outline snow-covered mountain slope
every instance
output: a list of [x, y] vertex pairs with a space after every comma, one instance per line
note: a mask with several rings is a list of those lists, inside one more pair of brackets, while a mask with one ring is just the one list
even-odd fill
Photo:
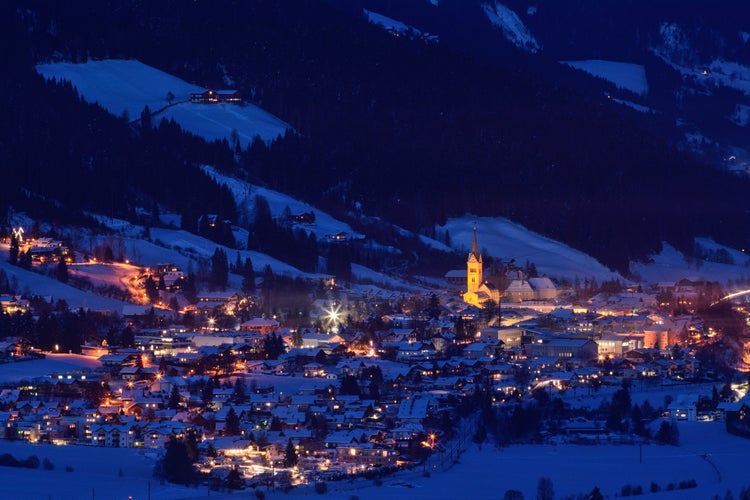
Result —
[[501, 29], [505, 38], [517, 47], [529, 52], [536, 53], [541, 49], [540, 45], [523, 22], [515, 12], [506, 6], [499, 2], [483, 3], [482, 7], [490, 22]]
[[573, 279], [577, 277], [583, 279], [593, 277], [600, 281], [615, 279], [623, 280], [622, 276], [610, 270], [590, 256], [556, 241], [533, 232], [504, 218], [474, 217], [468, 215], [460, 218], [449, 219], [445, 225], [438, 228], [438, 233], [449, 231], [451, 244], [454, 248], [468, 252], [471, 246], [474, 223], [476, 223], [478, 243], [481, 253], [506, 261], [514, 259], [516, 264], [522, 266], [528, 261], [534, 263], [539, 273], [547, 274], [552, 277]]
[[[619, 274], [611, 271], [588, 255], [533, 232], [504, 218], [473, 217], [468, 215], [461, 218], [449, 219], [446, 225], [438, 228], [438, 235], [447, 230], [453, 247], [467, 253], [471, 245], [474, 223], [476, 223], [478, 243], [481, 253], [504, 260], [515, 259], [516, 265], [523, 266], [527, 260], [534, 263], [538, 271], [555, 278], [580, 279], [594, 277], [599, 282], [611, 279], [624, 279]], [[721, 245], [708, 238], [695, 238], [695, 250], [704, 258], [689, 258], [665, 242], [659, 255], [651, 255], [647, 262], [632, 262], [629, 269], [635, 281], [645, 284], [664, 282], [674, 282], [684, 278], [697, 277], [727, 285], [739, 280], [745, 281], [750, 275], [750, 253]]]
[[113, 114], [119, 116], [126, 114], [131, 120], [139, 118], [144, 107], [148, 106], [153, 115], [152, 122], [157, 123], [162, 118], [173, 119], [187, 131], [210, 140], [225, 138], [229, 140], [235, 130], [242, 147], [246, 147], [257, 135], [267, 142], [281, 135], [290, 127], [280, 119], [252, 104], [201, 104], [189, 102], [191, 93], [204, 92], [204, 88], [192, 84], [135, 60], [101, 60], [79, 64], [71, 63], [57, 63], [38, 65], [36, 70], [45, 77], [68, 80], [77, 88], [80, 95], [89, 102], [96, 102]]
[[292, 266], [267, 255], [255, 251], [241, 250], [230, 248], [184, 230], [168, 228], [150, 228], [148, 240], [144, 238], [145, 230], [143, 226], [134, 225], [121, 220], [97, 215], [98, 220], [104, 225], [113, 229], [118, 234], [102, 236], [97, 235], [82, 239], [80, 245], [92, 248], [96, 245], [109, 245], [116, 256], [122, 254], [123, 258], [129, 259], [133, 264], [146, 267], [153, 267], [160, 263], [172, 263], [187, 271], [191, 267], [197, 270], [197, 260], [202, 259], [210, 259], [217, 248], [223, 249], [227, 254], [229, 261], [233, 264], [238, 253], [242, 262], [246, 257], [250, 258], [256, 271], [261, 272], [267, 264], [275, 273], [295, 277], [313, 277], [317, 275], [303, 272]]
[[[81, 308], [95, 310], [107, 310], [121, 312], [125, 302], [101, 296], [91, 291], [84, 291], [63, 283], [52, 277], [11, 265], [6, 258], [0, 258], [0, 269], [7, 274], [9, 281], [16, 283], [18, 291], [32, 295], [39, 295], [54, 301], [65, 300], [71, 309]], [[8, 244], [2, 243], [0, 247], [0, 254], [7, 255], [9, 250]]]
[[420, 37], [430, 41], [437, 42], [438, 40], [438, 36], [427, 33], [423, 33], [423, 31], [387, 16], [365, 9], [363, 9], [364, 14], [366, 15], [370, 23], [380, 26], [387, 31], [396, 35], [413, 36]]
[[[688, 277], [695, 277], [717, 282], [726, 286], [730, 281], [745, 280], [750, 274], [750, 255], [738, 250], [720, 245], [707, 238], [695, 238], [696, 248], [700, 247], [701, 251], [707, 255], [713, 251], [713, 259], [721, 262], [709, 261], [704, 259], [688, 258], [669, 244], [663, 243], [662, 251], [657, 255], [652, 255], [648, 263], [631, 263], [630, 271], [644, 282], [652, 283], [665, 282], [673, 282]], [[719, 255], [717, 251], [723, 252]]]
[[601, 60], [584, 60], [580, 61], [562, 61], [562, 63], [608, 81], [620, 88], [628, 90], [636, 94], [645, 95], [648, 93], [648, 84], [645, 69], [642, 65], [629, 63]]
[[342, 232], [345, 232], [354, 237], [362, 236], [352, 230], [349, 225], [306, 203], [274, 190], [258, 186], [222, 173], [210, 166], [202, 166], [204, 171], [218, 182], [226, 185], [232, 193], [238, 208], [241, 212], [250, 213], [254, 210], [255, 198], [259, 196], [264, 197], [268, 202], [273, 217], [281, 216], [287, 206], [293, 215], [312, 211], [315, 215], [315, 224], [302, 224], [298, 226], [306, 231], [311, 232], [319, 239]]

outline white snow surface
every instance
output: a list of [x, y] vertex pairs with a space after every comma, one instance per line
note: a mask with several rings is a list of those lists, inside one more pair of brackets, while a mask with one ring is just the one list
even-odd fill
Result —
[[505, 38], [517, 47], [534, 54], [540, 50], [540, 45], [516, 13], [506, 6], [499, 2], [495, 1], [494, 3], [485, 3], [481, 5], [490, 22], [501, 29]]
[[638, 104], [628, 100], [613, 98], [612, 100], [617, 103], [631, 108], [637, 111], [644, 113], [651, 113], [655, 111], [651, 108]]
[[419, 34], [421, 31], [402, 22], [372, 11], [363, 8], [363, 11], [367, 17], [370, 23], [381, 26], [387, 30], [403, 34], [411, 32]]
[[[432, 456], [425, 467], [431, 470], [428, 478], [420, 467], [385, 477], [379, 487], [370, 480], [328, 482], [327, 498], [339, 500], [356, 496], [362, 500], [431, 498], [436, 499], [496, 499], [509, 489], [521, 490], [525, 498], [535, 498], [538, 479], [543, 476], [551, 479], [557, 498], [588, 493], [597, 485], [606, 498], [615, 498], [625, 484], [643, 487], [644, 497], [671, 499], [723, 497], [727, 490], [733, 491], [735, 497], [748, 483], [746, 472], [747, 440], [727, 433], [722, 422], [679, 422], [680, 446], [602, 444], [593, 446], [567, 445], [514, 445], [498, 449], [488, 442], [479, 447], [473, 443], [454, 463], [446, 458], [441, 468], [439, 452]], [[148, 492], [154, 499], [215, 499], [228, 500], [249, 494], [210, 492], [204, 487], [192, 488], [158, 482], [151, 477], [157, 451], [83, 446], [58, 446], [1, 440], [0, 453], [9, 453], [20, 459], [36, 454], [40, 460], [49, 459], [55, 466], [54, 470], [3, 468], [14, 480], [4, 482], [3, 497], [11, 500], [35, 498], [77, 499], [94, 497], [98, 499], [147, 498]], [[269, 500], [295, 498], [322, 498], [309, 487], [299, 487], [286, 492], [279, 490], [263, 490]], [[695, 478], [698, 487], [684, 490], [665, 491], [666, 485]], [[662, 488], [656, 495], [648, 493], [652, 480]], [[66, 466], [72, 467], [72, 472], [66, 472]]]
[[[267, 141], [273, 140], [290, 128], [286, 123], [258, 107], [248, 103], [240, 104], [196, 104], [190, 102], [190, 93], [205, 91], [205, 89], [135, 60], [102, 60], [83, 63], [62, 62], [38, 65], [36, 69], [44, 77], [68, 80], [77, 88], [80, 95], [89, 102], [96, 102], [113, 114], [119, 116], [126, 112], [131, 121], [138, 118], [147, 104], [153, 115], [152, 122], [157, 123], [162, 117], [175, 120], [185, 130], [209, 140], [224, 138], [230, 139], [232, 131], [236, 130], [242, 147], [246, 147], [256, 135]], [[167, 98], [168, 91], [175, 95], [171, 105]]]
[[169, 120], [173, 118], [185, 130], [208, 140], [213, 140], [226, 138], [231, 142], [232, 132], [236, 131], [241, 147], [246, 148], [258, 135], [264, 142], [269, 142], [284, 134], [291, 127], [275, 116], [252, 104], [244, 102], [240, 104], [196, 104], [188, 102], [169, 107], [152, 119], [157, 122], [163, 117]]
[[45, 77], [68, 80], [77, 88], [80, 95], [89, 102], [96, 102], [111, 113], [120, 116], [126, 111], [131, 120], [139, 117], [141, 112], [147, 104], [153, 113], [168, 105], [167, 93], [171, 92], [175, 97], [173, 102], [189, 101], [191, 93], [204, 91], [204, 89], [135, 60], [102, 60], [83, 63], [61, 62], [37, 65], [36, 70]]
[[316, 277], [317, 275], [303, 272], [292, 266], [267, 255], [255, 251], [241, 250], [226, 247], [192, 233], [182, 230], [159, 228], [152, 228], [151, 233], [154, 241], [158, 241], [184, 255], [188, 255], [195, 258], [210, 259], [217, 248], [223, 249], [226, 253], [230, 262], [234, 262], [238, 252], [242, 261], [246, 258], [250, 258], [256, 271], [262, 271], [265, 266], [269, 265], [275, 274], [280, 274], [292, 277]]
[[554, 277], [581, 278], [594, 277], [599, 282], [612, 279], [624, 280], [619, 274], [610, 270], [589, 255], [556, 241], [531, 231], [502, 217], [475, 217], [468, 215], [460, 218], [449, 219], [445, 225], [438, 228], [441, 232], [448, 229], [453, 247], [468, 252], [471, 246], [473, 234], [473, 224], [476, 222], [478, 246], [483, 254], [506, 260], [514, 259], [517, 265], [523, 266], [527, 260], [534, 263], [539, 272]]
[[15, 382], [23, 380], [31, 380], [37, 378], [45, 378], [53, 374], [65, 374], [77, 371], [85, 371], [100, 368], [102, 363], [96, 359], [78, 354], [60, 354], [48, 353], [44, 359], [7, 363], [0, 364], [0, 382], [5, 383]]
[[733, 260], [735, 264], [724, 264], [693, 259], [687, 259], [683, 254], [667, 243], [662, 242], [662, 251], [657, 255], [650, 255], [650, 263], [632, 262], [630, 266], [630, 271], [640, 277], [641, 281], [646, 283], [675, 282], [687, 277], [697, 277], [724, 284], [731, 280], [743, 279], [750, 275], [750, 267], [745, 266], [750, 262], [750, 255], [735, 249], [720, 245], [707, 238], [696, 238], [696, 242], [706, 249], [725, 249]]
[[[172, 263], [180, 267], [186, 273], [190, 266], [197, 270], [197, 260], [202, 259], [210, 259], [217, 248], [223, 249], [227, 254], [229, 261], [233, 263], [238, 252], [242, 261], [247, 257], [251, 258], [255, 270], [259, 272], [268, 264], [275, 274], [281, 274], [293, 277], [314, 277], [318, 275], [303, 272], [292, 266], [260, 252], [230, 248], [184, 230], [171, 228], [150, 228], [150, 239], [142, 238], [146, 228], [117, 219], [91, 214], [103, 224], [119, 233], [116, 237], [108, 236], [92, 236], [81, 243], [92, 247], [96, 244], [106, 243], [110, 245], [117, 256], [118, 249], [123, 249], [123, 257], [130, 260], [133, 266], [153, 267], [161, 263]], [[247, 232], [238, 228], [236, 232], [247, 237]], [[237, 277], [230, 274], [230, 285], [233, 285], [233, 278]]]
[[602, 60], [581, 60], [577, 61], [561, 61], [561, 63], [582, 71], [594, 76], [604, 79], [614, 84], [619, 88], [627, 90], [639, 95], [646, 95], [648, 92], [648, 83], [644, 66], [630, 63]]
[[[109, 310], [121, 312], [125, 302], [98, 295], [94, 292], [81, 290], [59, 281], [53, 277], [29, 270], [25, 270], [17, 266], [12, 265], [3, 257], [0, 261], [0, 267], [7, 275], [10, 281], [16, 280], [18, 284], [18, 292], [40, 295], [52, 301], [64, 300], [72, 310], [81, 308], [100, 311]], [[9, 248], [8, 244], [0, 244], [0, 254], [7, 255]], [[39, 269], [36, 265], [34, 269]]]
[[716, 59], [707, 64], [694, 65], [689, 63], [690, 58], [685, 56], [691, 51], [686, 34], [676, 24], [664, 23], [660, 28], [663, 44], [652, 49], [655, 54], [685, 77], [692, 78], [705, 85], [722, 86], [733, 88], [739, 90], [745, 94], [750, 96], [750, 67], [735, 62]]
[[238, 208], [242, 212], [252, 214], [256, 196], [262, 196], [267, 200], [273, 216], [278, 218], [283, 212], [285, 207], [289, 207], [292, 214], [299, 214], [305, 212], [313, 212], [315, 216], [315, 224], [300, 224], [296, 226], [316, 235], [320, 239], [343, 231], [355, 237], [361, 237], [362, 235], [353, 231], [349, 225], [306, 203], [274, 190], [258, 186], [245, 181], [222, 173], [213, 167], [204, 165], [203, 170], [217, 182], [225, 184], [232, 193]]
[[[426, 292], [427, 289], [404, 280], [387, 275], [358, 264], [353, 263], [351, 266], [353, 275], [359, 283], [370, 283], [381, 286], [390, 290], [399, 290], [409, 292]], [[357, 288], [356, 284], [353, 288]]]

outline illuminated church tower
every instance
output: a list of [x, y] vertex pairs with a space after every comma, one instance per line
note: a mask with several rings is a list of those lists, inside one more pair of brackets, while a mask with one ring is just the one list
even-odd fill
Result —
[[482, 283], [483, 264], [482, 257], [478, 250], [476, 228], [476, 224], [474, 228], [472, 248], [467, 260], [467, 292], [476, 293]]
[[473, 236], [472, 248], [467, 260], [467, 290], [463, 295], [464, 302], [481, 308], [488, 299], [493, 298], [492, 293], [494, 287], [490, 290], [489, 285], [483, 282], [483, 263], [482, 256], [478, 250], [476, 228], [475, 224]]

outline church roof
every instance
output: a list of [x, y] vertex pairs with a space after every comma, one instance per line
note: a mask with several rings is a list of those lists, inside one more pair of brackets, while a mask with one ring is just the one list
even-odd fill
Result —
[[506, 290], [506, 292], [533, 292], [532, 288], [528, 282], [523, 280], [513, 280], [510, 284]]
[[539, 277], [537, 278], [529, 278], [529, 282], [532, 287], [536, 290], [556, 290], [555, 286], [551, 279], [547, 277]]

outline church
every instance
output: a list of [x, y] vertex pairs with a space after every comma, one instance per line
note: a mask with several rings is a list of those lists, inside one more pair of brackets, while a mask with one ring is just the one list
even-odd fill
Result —
[[475, 225], [473, 235], [472, 248], [467, 260], [466, 283], [466, 287], [467, 291], [463, 294], [463, 300], [467, 303], [482, 308], [487, 301], [491, 301], [495, 303], [499, 303], [501, 294], [500, 290], [492, 284], [483, 280], [483, 265], [482, 256], [478, 251], [476, 227]]
[[[476, 225], [473, 234], [472, 248], [467, 259], [467, 266], [465, 275], [466, 291], [462, 297], [467, 304], [482, 308], [489, 302], [499, 304], [502, 297], [506, 301], [516, 303], [527, 301], [552, 300], [557, 297], [558, 291], [553, 282], [547, 276], [526, 278], [523, 271], [519, 269], [511, 270], [507, 269], [502, 275], [485, 279], [483, 275], [483, 259], [478, 249]], [[451, 272], [452, 276], [459, 272]]]

